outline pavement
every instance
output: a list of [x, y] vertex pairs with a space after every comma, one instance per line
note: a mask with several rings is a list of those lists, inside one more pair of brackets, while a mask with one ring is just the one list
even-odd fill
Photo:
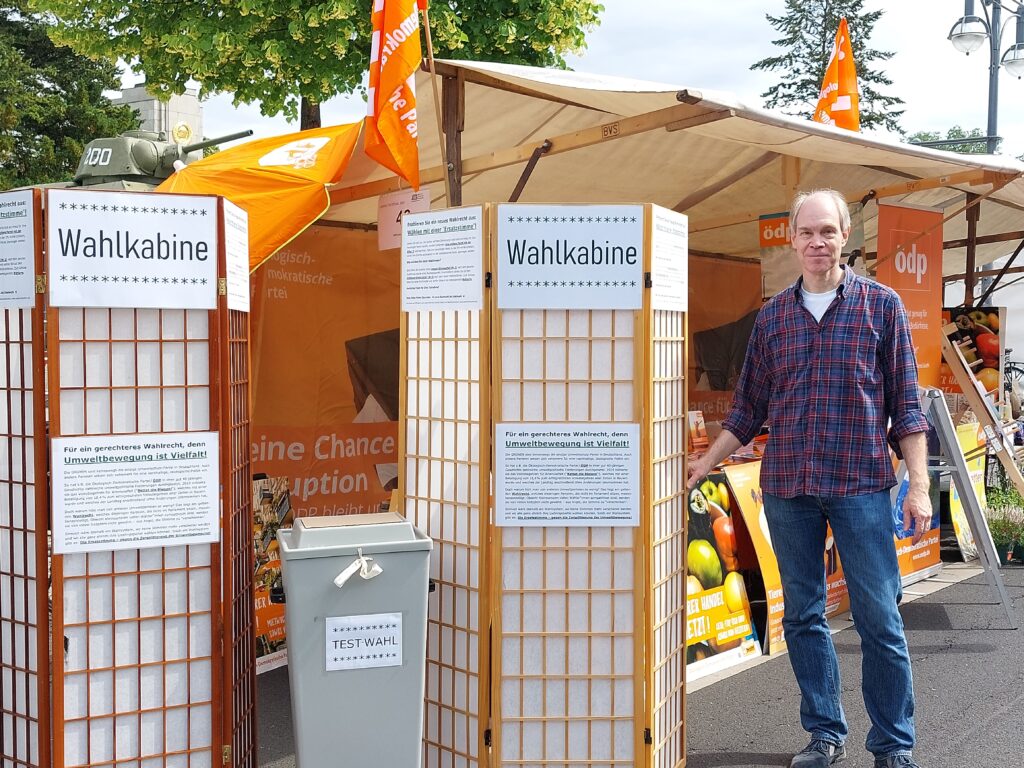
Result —
[[[1001, 604], [977, 564], [949, 563], [936, 576], [908, 587], [901, 607], [911, 652], [917, 702], [916, 721], [919, 740], [914, 755], [922, 768], [993, 768], [1024, 763], [1024, 629], [1011, 630]], [[805, 746], [808, 738], [799, 725], [799, 696], [787, 655], [759, 659], [689, 685], [687, 699], [687, 768], [759, 768], [786, 766], [791, 755]], [[295, 768], [287, 672], [283, 667], [258, 676], [258, 759], [261, 768]], [[846, 768], [872, 768], [874, 762], [862, 746], [869, 727], [860, 694], [860, 638], [847, 619], [832, 621], [833, 638], [840, 661], [845, 706], [850, 728]], [[1024, 627], [1024, 566], [1007, 566], [1001, 571], [1019, 626]]]

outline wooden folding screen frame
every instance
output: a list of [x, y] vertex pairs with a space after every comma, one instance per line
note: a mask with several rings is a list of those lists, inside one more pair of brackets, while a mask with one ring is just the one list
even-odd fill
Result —
[[[438, 588], [429, 602], [424, 762], [426, 768], [465, 766], [652, 766], [674, 768], [685, 764], [685, 552], [686, 314], [652, 309], [650, 290], [644, 290], [641, 310], [498, 310], [494, 293], [485, 289], [482, 312], [402, 312], [400, 452], [406, 465], [398, 493], [406, 516], [436, 540], [430, 573]], [[490, 490], [495, 422], [641, 423], [641, 506], [639, 527], [498, 527], [493, 524], [493, 497], [457, 495], [461, 483], [472, 476], [484, 494]], [[465, 630], [478, 644], [462, 657], [453, 643], [460, 625], [452, 626], [452, 600], [470, 600]], [[496, 207], [484, 208], [487, 284], [496, 273]], [[466, 552], [477, 567], [463, 584], [447, 561]], [[445, 437], [462, 425], [472, 437], [468, 445]], [[457, 403], [459, 391], [478, 393], [465, 408]], [[460, 354], [472, 360], [465, 371], [451, 361]], [[650, 245], [644, 252], [644, 272], [650, 277]], [[645, 206], [645, 231], [651, 231], [651, 206]], [[590, 375], [573, 374], [582, 363]], [[465, 466], [461, 475], [444, 466]]]
[[[42, 387], [44, 376], [44, 296], [37, 284], [33, 308], [0, 310], [0, 441], [3, 445], [0, 463], [0, 657], [0, 763], [11, 768], [33, 768], [50, 765], [50, 717], [47, 544], [49, 499], [45, 404]], [[41, 191], [31, 191], [35, 244], [34, 275], [42, 275], [42, 240]]]
[[[36, 537], [34, 555], [36, 658], [34, 690], [12, 697], [3, 690], [0, 705], [14, 726], [3, 733], [21, 734], [27, 723], [39, 730], [28, 750], [15, 738], [11, 747], [0, 742], [4, 763], [15, 768], [61, 768], [72, 765], [129, 768], [256, 767], [255, 690], [250, 478], [248, 317], [227, 305], [224, 241], [219, 237], [217, 309], [209, 311], [47, 307], [44, 299], [46, 276], [42, 253], [42, 218], [36, 213], [36, 270], [38, 291], [34, 310], [3, 311], [6, 373], [2, 395], [9, 405], [15, 401], [11, 362], [15, 349], [24, 359], [31, 349], [31, 387], [34, 470], [35, 509], [37, 531], [48, 531], [48, 441], [41, 436], [100, 435], [158, 434], [165, 431], [215, 431], [220, 434], [220, 543], [72, 554], [51, 554], [45, 534]], [[0, 430], [11, 457], [12, 427], [10, 417]], [[47, 617], [47, 563], [51, 569], [52, 614]], [[0, 483], [8, 502], [15, 498], [15, 482]], [[14, 529], [7, 515], [0, 523], [6, 541]], [[17, 346], [10, 331], [12, 318], [20, 323]], [[31, 318], [31, 345], [24, 343], [26, 318]], [[156, 414], [157, 423], [140, 424], [140, 414]], [[3, 677], [20, 672], [4, 660]], [[223, 233], [223, 204], [218, 205], [218, 219]]]

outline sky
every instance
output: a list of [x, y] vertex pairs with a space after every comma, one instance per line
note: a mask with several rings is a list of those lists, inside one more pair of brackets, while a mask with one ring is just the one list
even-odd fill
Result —
[[[766, 13], [778, 15], [784, 12], [785, 0], [732, 0], [728, 3], [688, 0], [605, 0], [601, 24], [588, 35], [588, 49], [569, 58], [569, 65], [576, 70], [656, 81], [681, 87], [732, 92], [749, 106], [763, 106], [760, 94], [777, 81], [777, 74], [750, 71], [751, 63], [781, 51], [770, 43], [778, 35], [765, 18]], [[942, 132], [956, 124], [966, 129], [986, 127], [988, 95], [988, 55], [986, 46], [969, 56], [956, 52], [947, 38], [951, 26], [964, 13], [962, 0], [902, 0], [898, 3], [867, 0], [866, 10], [886, 9], [870, 36], [873, 48], [895, 52], [888, 62], [876, 63], [894, 82], [884, 92], [901, 97], [907, 103], [901, 124], [909, 134], [921, 130]], [[231, 107], [231, 97], [222, 95], [204, 101], [204, 135], [215, 136], [250, 127], [261, 137], [299, 130], [297, 124], [289, 124], [282, 118], [263, 118], [256, 106]], [[1000, 72], [998, 126], [1004, 139], [1003, 154], [1024, 155], [1024, 81]], [[334, 98], [322, 106], [323, 124], [336, 124], [359, 119], [366, 109], [360, 98]], [[1004, 30], [1001, 52], [1014, 42], [1013, 20]], [[859, 31], [853, 26], [850, 34], [855, 37]]]

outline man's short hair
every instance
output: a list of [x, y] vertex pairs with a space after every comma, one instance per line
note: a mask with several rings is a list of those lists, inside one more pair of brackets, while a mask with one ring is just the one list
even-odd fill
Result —
[[842, 194], [832, 188], [820, 188], [797, 194], [791, 204], [789, 224], [791, 231], [795, 233], [798, 213], [804, 203], [809, 197], [817, 195], [824, 195], [830, 197], [836, 204], [840, 219], [842, 233], [849, 233], [851, 228], [851, 214], [847, 203]]

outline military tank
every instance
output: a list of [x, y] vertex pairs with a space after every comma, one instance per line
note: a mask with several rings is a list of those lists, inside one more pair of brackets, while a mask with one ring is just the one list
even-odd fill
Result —
[[164, 132], [136, 130], [125, 132], [117, 136], [94, 139], [86, 147], [75, 173], [73, 186], [88, 187], [100, 186], [147, 192], [157, 186], [175, 171], [178, 163], [187, 164], [199, 158], [199, 154], [203, 149], [252, 135], [252, 130], [242, 131], [215, 138], [187, 144], [169, 141]]

